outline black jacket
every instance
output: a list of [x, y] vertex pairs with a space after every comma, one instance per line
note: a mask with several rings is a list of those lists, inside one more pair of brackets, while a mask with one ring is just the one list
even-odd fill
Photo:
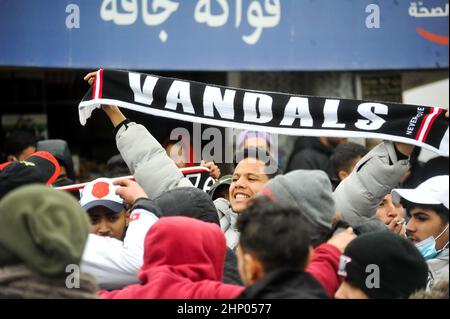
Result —
[[328, 170], [329, 159], [333, 151], [332, 149], [324, 145], [320, 142], [319, 138], [315, 137], [302, 137], [297, 139], [294, 149], [293, 153], [292, 153], [286, 168], [286, 173], [294, 170], [301, 169], [319, 169], [324, 171]]
[[329, 299], [329, 298], [325, 290], [319, 282], [306, 272], [293, 270], [285, 268], [271, 272], [251, 286], [246, 288], [242, 294], [237, 298], [242, 299]]

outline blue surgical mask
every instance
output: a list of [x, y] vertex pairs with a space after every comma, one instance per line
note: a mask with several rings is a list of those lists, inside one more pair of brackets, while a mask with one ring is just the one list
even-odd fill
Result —
[[444, 248], [438, 251], [436, 249], [436, 239], [437, 239], [442, 236], [444, 232], [448, 229], [449, 225], [447, 225], [445, 229], [435, 238], [431, 236], [424, 240], [416, 244], [417, 249], [418, 249], [425, 260], [427, 260], [435, 258], [448, 244], [448, 242], [444, 247]]

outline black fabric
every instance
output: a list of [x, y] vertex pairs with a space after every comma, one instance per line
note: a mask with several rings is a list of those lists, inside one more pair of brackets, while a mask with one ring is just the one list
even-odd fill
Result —
[[319, 138], [312, 138], [300, 137], [296, 143], [296, 147], [293, 152], [287, 167], [286, 172], [288, 172], [299, 169], [308, 169], [310, 170], [319, 169], [327, 172], [329, 161], [330, 156], [332, 155], [333, 149], [330, 148], [324, 145], [320, 142]]
[[246, 288], [242, 294], [237, 298], [242, 299], [329, 299], [328, 295], [320, 283], [309, 274], [307, 272], [297, 271], [286, 268], [271, 272], [251, 286]]
[[151, 115], [191, 122], [224, 127], [248, 129], [299, 136], [323, 136], [381, 138], [420, 146], [447, 156], [449, 152], [448, 141], [448, 121], [442, 108], [392, 103], [384, 103], [335, 98], [318, 97], [261, 91], [253, 91], [213, 85], [190, 81], [167, 78], [133, 72], [110, 70], [99, 70], [97, 74], [99, 86], [91, 87], [79, 105], [80, 122], [84, 125], [95, 109], [106, 103]]
[[183, 216], [195, 218], [207, 222], [211, 222], [220, 226], [220, 223], [218, 214], [214, 204], [208, 194], [198, 188], [190, 187], [181, 187], [166, 192], [155, 199], [155, 203], [157, 204], [161, 211], [162, 216]]
[[153, 201], [147, 198], [140, 198], [135, 201], [135, 202], [132, 207], [131, 210], [132, 211], [136, 209], [144, 209], [155, 214], [158, 218], [160, 218], [162, 214], [161, 213], [161, 208]]
[[28, 166], [23, 162], [12, 162], [0, 171], [0, 199], [4, 196], [9, 192], [24, 185], [36, 183], [43, 184], [47, 181], [46, 180], [41, 171], [37, 166]]
[[243, 285], [243, 283], [240, 277], [238, 270], [237, 257], [236, 255], [231, 248], [227, 247], [225, 259], [224, 270], [224, 275], [223, 282], [227, 284]]
[[[428, 275], [428, 268], [427, 264], [415, 246], [408, 240], [390, 231], [383, 231], [379, 232], [370, 232], [357, 237], [345, 248], [344, 255], [352, 259], [345, 264], [345, 280], [354, 286], [364, 291], [371, 299], [407, 299], [413, 292], [426, 288]], [[368, 277], [374, 271], [367, 271], [367, 267], [377, 265], [379, 272], [379, 287], [368, 287], [367, 283]]]
[[345, 221], [339, 220], [334, 224], [330, 237], [330, 239], [333, 235], [345, 230], [349, 227], [352, 227], [354, 232], [357, 236], [368, 233], [382, 231], [390, 231], [385, 224], [380, 221], [377, 219], [374, 219], [366, 221], [364, 223], [356, 227], [353, 227]]
[[115, 127], [113, 131], [113, 135], [116, 136], [121, 127], [124, 125], [128, 128], [128, 124], [131, 122], [128, 118], [124, 120]]

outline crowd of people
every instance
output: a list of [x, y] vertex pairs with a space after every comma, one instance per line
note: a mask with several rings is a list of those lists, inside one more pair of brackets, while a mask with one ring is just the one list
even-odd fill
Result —
[[[81, 191], [66, 192], [55, 188], [77, 182], [67, 142], [60, 140], [37, 141], [23, 132], [10, 133], [4, 146], [5, 163], [0, 165], [0, 298], [89, 298], [122, 299], [126, 298], [167, 299], [292, 299], [371, 299], [448, 298], [449, 254], [449, 191], [448, 158], [442, 158], [444, 165], [426, 164], [418, 168], [412, 164], [415, 147], [386, 140], [372, 149], [338, 138], [299, 138], [283, 173], [271, 151], [271, 136], [265, 133], [244, 131], [238, 139], [235, 168], [231, 175], [223, 175], [215, 164], [202, 162], [216, 182], [208, 193], [195, 187], [179, 170], [185, 164], [172, 160], [169, 155], [175, 144], [165, 143], [164, 148], [144, 126], [127, 119], [117, 107], [104, 105], [103, 109], [114, 127], [118, 154], [109, 161], [104, 177], [88, 182]], [[77, 287], [68, 284], [68, 266], [80, 267]], [[186, 154], [192, 160], [189, 150], [175, 150], [176, 154]], [[135, 180], [113, 178], [132, 174]], [[92, 84], [93, 73], [85, 78]]]

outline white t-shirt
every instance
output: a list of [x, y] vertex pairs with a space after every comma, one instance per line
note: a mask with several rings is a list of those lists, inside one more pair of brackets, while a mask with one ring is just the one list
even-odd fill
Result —
[[94, 234], [89, 235], [82, 258], [81, 265], [82, 272], [89, 273], [95, 277], [100, 288], [110, 290], [119, 289], [130, 284], [139, 283], [137, 276], [139, 270], [143, 263], [144, 243], [145, 236], [150, 228], [158, 219], [156, 215], [144, 209], [134, 209], [130, 216], [130, 222], [123, 242], [115, 238], [99, 236]]

